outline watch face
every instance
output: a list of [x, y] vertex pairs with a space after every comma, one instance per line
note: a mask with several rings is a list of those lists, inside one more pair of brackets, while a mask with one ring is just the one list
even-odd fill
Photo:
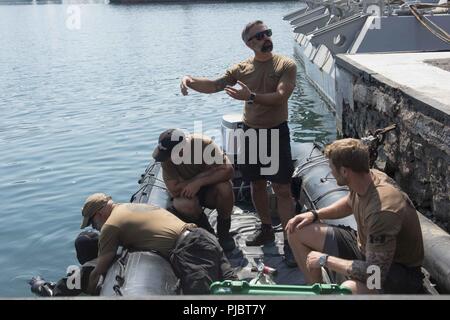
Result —
[[319, 263], [322, 268], [325, 264], [326, 262], [326, 257], [327, 256], [323, 255], [319, 258]]

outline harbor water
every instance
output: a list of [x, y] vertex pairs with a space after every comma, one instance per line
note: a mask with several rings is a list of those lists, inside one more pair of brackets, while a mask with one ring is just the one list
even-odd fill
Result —
[[[127, 202], [138, 186], [137, 181], [148, 163], [160, 132], [169, 127], [180, 127], [192, 130], [195, 121], [202, 121], [203, 133], [213, 136], [220, 142], [220, 123], [222, 114], [240, 112], [243, 104], [222, 93], [207, 95], [191, 92], [186, 98], [179, 93], [179, 81], [184, 74], [214, 78], [221, 76], [227, 68], [252, 54], [239, 37], [246, 22], [257, 19], [263, 19], [273, 30], [274, 52], [293, 57], [293, 39], [289, 24], [282, 20], [283, 15], [299, 8], [299, 2], [251, 2], [204, 4], [165, 4], [122, 6], [101, 4], [37, 4], [30, 2], [24, 5], [0, 5], [0, 37], [2, 44], [0, 56], [0, 196], [2, 207], [0, 214], [0, 297], [31, 296], [27, 280], [38, 274], [53, 282], [64, 275], [68, 266], [77, 264], [73, 242], [80, 229], [80, 209], [86, 197], [93, 192], [107, 192], [118, 202]], [[325, 143], [336, 137], [334, 117], [319, 96], [306, 80], [302, 68], [299, 64], [296, 88], [290, 100], [289, 118], [292, 138], [296, 141], [314, 141]]]

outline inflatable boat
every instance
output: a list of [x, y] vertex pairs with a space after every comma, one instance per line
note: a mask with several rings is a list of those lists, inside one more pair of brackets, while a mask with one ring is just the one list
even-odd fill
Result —
[[[283, 229], [278, 218], [276, 198], [269, 183], [267, 187], [270, 197], [270, 207], [275, 234], [275, 240], [273, 244], [257, 247], [246, 247], [245, 238], [256, 231], [260, 222], [251, 202], [249, 185], [244, 182], [236, 166], [233, 184], [236, 202], [233, 211], [230, 232], [235, 239], [236, 249], [226, 254], [241, 281], [214, 283], [211, 287], [211, 294], [260, 294], [264, 295], [323, 294], [347, 294], [348, 290], [338, 285], [346, 279], [322, 269], [324, 285], [304, 286], [303, 274], [296, 268], [290, 268], [283, 262]], [[179, 288], [179, 282], [168, 260], [153, 252], [131, 252], [120, 248], [115, 261], [101, 281], [99, 291], [101, 296], [118, 296], [139, 297], [159, 295], [173, 295], [182, 294]], [[328, 206], [349, 193], [348, 188], [337, 185], [321, 146], [315, 143], [303, 143], [291, 142], [294, 171], [291, 185], [297, 213]], [[418, 213], [423, 235], [425, 255], [423, 273], [425, 274], [424, 287], [426, 293], [434, 294], [450, 292], [450, 235], [422, 215]], [[132, 196], [130, 202], [137, 203], [146, 203], [168, 208], [170, 199], [162, 177], [162, 172], [160, 163], [151, 162], [139, 179], [139, 188]], [[239, 147], [235, 140], [235, 131], [242, 127], [241, 114], [223, 116], [221, 129], [222, 147], [227, 156], [235, 158], [239, 152]], [[395, 127], [380, 130], [362, 140], [369, 145], [371, 164], [376, 160], [378, 147], [383, 143], [385, 133]], [[356, 229], [356, 223], [352, 215], [342, 219], [325, 221], [330, 224], [343, 225]], [[215, 210], [204, 209], [211, 224], [215, 228], [217, 214]]]
[[[290, 268], [283, 262], [283, 231], [276, 210], [276, 199], [268, 183], [272, 221], [276, 235], [274, 244], [257, 247], [245, 247], [245, 238], [255, 232], [260, 222], [250, 200], [249, 185], [242, 181], [239, 170], [235, 167], [235, 176], [233, 182], [236, 201], [232, 217], [231, 231], [236, 243], [236, 248], [227, 256], [242, 282], [238, 291], [253, 294], [292, 294], [296, 286], [308, 294], [340, 294], [346, 291], [337, 285], [346, 279], [322, 269], [324, 281], [332, 285], [331, 287], [311, 286], [300, 286], [305, 282], [302, 273], [296, 268]], [[101, 291], [102, 296], [114, 296], [118, 295], [131, 296], [165, 295], [182, 294], [178, 288], [178, 281], [168, 261], [155, 253], [149, 252], [130, 252], [124, 251], [109, 270], [105, 278]], [[337, 185], [323, 152], [323, 148], [317, 144], [292, 142], [291, 147], [295, 171], [293, 175], [292, 188], [297, 212], [326, 207], [349, 193], [348, 188]], [[447, 251], [442, 255], [445, 249], [450, 243], [450, 236], [441, 234], [439, 228], [430, 222], [419, 213], [424, 239], [425, 251], [425, 265], [444, 291], [449, 281], [448, 273], [450, 268]], [[167, 208], [170, 199], [162, 177], [162, 171], [159, 163], [151, 162], [139, 179], [139, 189], [131, 198], [132, 203], [147, 203]], [[236, 157], [239, 148], [234, 140], [234, 131], [242, 127], [241, 115], [224, 115], [222, 121], [222, 146], [228, 157]], [[371, 150], [371, 157], [377, 155], [377, 149], [384, 140], [384, 134], [391, 129], [381, 131], [367, 138], [363, 138]], [[324, 221], [331, 224], [344, 225], [356, 229], [356, 223], [352, 215], [341, 219]], [[212, 293], [231, 292], [229, 287], [237, 285], [226, 282], [212, 285]], [[214, 210], [204, 209], [211, 224], [215, 228], [217, 214]], [[428, 293], [437, 293], [429, 278], [425, 277], [425, 287]], [[269, 269], [277, 272], [264, 272]], [[430, 274], [424, 269], [425, 275]], [[437, 241], [435, 235], [439, 235]]]
[[[262, 279], [258, 266], [265, 265], [277, 270], [276, 275], [271, 278], [273, 283], [283, 285], [300, 285], [304, 282], [302, 273], [296, 268], [288, 268], [283, 261], [283, 231], [276, 212], [276, 199], [269, 184], [270, 201], [273, 223], [276, 233], [276, 240], [274, 244], [260, 247], [245, 247], [245, 238], [256, 230], [259, 220], [251, 204], [249, 185], [242, 181], [240, 171], [236, 168], [233, 183], [236, 201], [232, 219], [231, 232], [234, 236], [237, 248], [227, 255], [232, 265], [238, 273], [239, 278], [257, 284], [256, 279]], [[136, 296], [178, 294], [178, 281], [167, 260], [155, 253], [149, 252], [131, 252], [123, 251], [109, 270], [103, 282], [101, 295], [106, 296], [122, 295], [127, 296]], [[343, 196], [349, 191], [345, 188], [337, 187], [333, 180], [326, 160], [323, 156], [319, 146], [312, 143], [300, 143], [292, 142], [291, 147], [295, 170], [292, 188], [295, 196], [297, 209], [318, 208], [329, 204]], [[148, 203], [167, 209], [170, 199], [162, 177], [162, 170], [159, 163], [151, 162], [139, 179], [139, 187], [136, 193], [132, 195], [131, 202], [138, 203]], [[224, 115], [222, 121], [222, 146], [228, 157], [235, 157], [239, 151], [236, 141], [232, 141], [234, 131], [242, 127], [241, 115]], [[211, 224], [215, 228], [217, 213], [213, 210], [205, 209]], [[332, 222], [355, 227], [355, 222], [351, 217]]]

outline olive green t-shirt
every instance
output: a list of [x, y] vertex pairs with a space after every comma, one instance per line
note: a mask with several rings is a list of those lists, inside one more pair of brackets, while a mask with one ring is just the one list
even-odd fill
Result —
[[368, 250], [372, 251], [392, 250], [395, 246], [394, 262], [410, 267], [422, 266], [424, 254], [422, 234], [417, 213], [412, 203], [406, 194], [396, 187], [395, 182], [385, 174], [372, 168], [371, 173], [374, 183], [370, 186], [365, 195], [360, 195], [352, 191], [349, 196], [349, 201], [357, 223], [358, 233], [358, 246], [364, 255]]
[[145, 204], [124, 203], [126, 204], [119, 204], [112, 210], [111, 214], [102, 228], [99, 240], [99, 256], [112, 252], [116, 252], [120, 245], [128, 249], [147, 251], [154, 250], [160, 253], [164, 256], [168, 257], [170, 251], [174, 248], [176, 241], [180, 234], [190, 226], [169, 212], [159, 207]]
[[[178, 164], [174, 164], [173, 159], [170, 158], [162, 163], [163, 174], [163, 178], [165, 181], [170, 180], [179, 180], [186, 181], [192, 179], [197, 175], [211, 168], [211, 166], [229, 163], [229, 161], [217, 144], [214, 143], [209, 137], [198, 134], [191, 134], [189, 141], [185, 146], [182, 154], [187, 156], [185, 162]], [[191, 154], [186, 155], [185, 152], [189, 152]]]
[[[269, 60], [262, 62], [256, 60], [252, 57], [233, 66], [227, 70], [225, 74], [221, 79], [225, 80], [228, 85], [234, 86], [238, 80], [244, 83], [252, 92], [261, 94], [272, 93], [276, 92], [277, 87], [281, 81], [295, 86], [297, 69], [295, 61], [287, 57], [276, 54]], [[253, 128], [273, 128], [288, 120], [288, 104], [285, 100], [281, 105], [266, 105], [255, 103], [251, 104], [245, 103], [243, 120], [246, 125]]]

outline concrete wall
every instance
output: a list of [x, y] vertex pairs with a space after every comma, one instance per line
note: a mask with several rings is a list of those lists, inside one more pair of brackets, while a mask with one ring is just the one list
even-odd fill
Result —
[[441, 108], [437, 107], [435, 102], [407, 90], [378, 74], [373, 73], [343, 56], [339, 55], [337, 59], [336, 84], [336, 109], [343, 112], [336, 117], [341, 119], [338, 128], [345, 137], [361, 137], [377, 129], [395, 123], [397, 127], [396, 131], [387, 135], [383, 150], [380, 150], [380, 158], [384, 160], [380, 165], [388, 174], [394, 178], [415, 203], [418, 210], [430, 217], [442, 227], [450, 230], [450, 115]]

